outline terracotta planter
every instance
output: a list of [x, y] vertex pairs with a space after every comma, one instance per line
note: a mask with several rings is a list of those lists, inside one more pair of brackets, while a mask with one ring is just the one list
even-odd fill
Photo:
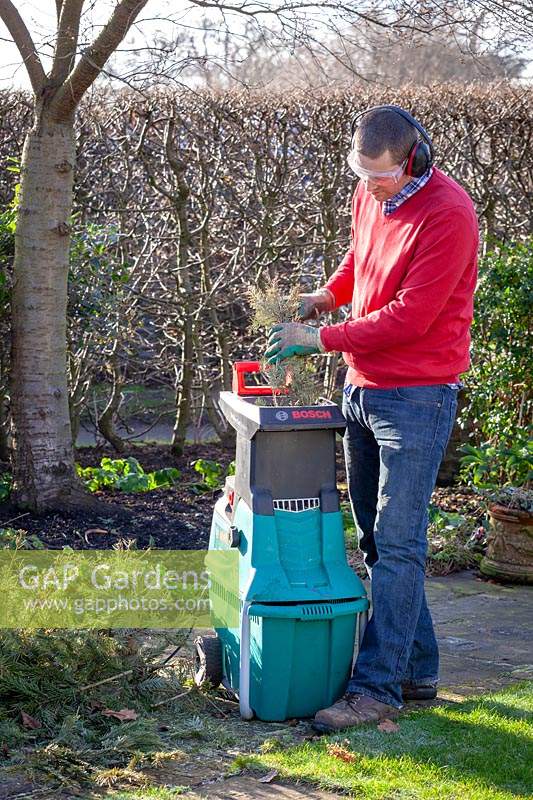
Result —
[[492, 504], [489, 508], [490, 528], [487, 544], [487, 552], [480, 565], [481, 572], [488, 577], [507, 582], [515, 582], [533, 584], [533, 514], [528, 512]]

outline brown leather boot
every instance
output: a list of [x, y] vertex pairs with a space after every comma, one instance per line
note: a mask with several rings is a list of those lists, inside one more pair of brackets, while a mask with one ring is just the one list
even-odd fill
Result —
[[317, 712], [311, 724], [314, 729], [322, 733], [326, 733], [380, 720], [385, 718], [392, 719], [397, 717], [399, 713], [398, 709], [391, 705], [383, 703], [371, 697], [355, 693], [347, 692], [343, 697], [330, 707]]

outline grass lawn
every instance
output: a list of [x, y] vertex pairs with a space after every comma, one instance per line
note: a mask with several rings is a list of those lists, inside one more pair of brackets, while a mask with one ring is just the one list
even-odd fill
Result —
[[418, 710], [400, 718], [398, 732], [380, 732], [375, 724], [315, 740], [283, 750], [274, 741], [266, 742], [262, 754], [237, 758], [237, 765], [277, 769], [282, 777], [310, 781], [324, 789], [336, 790], [361, 800], [516, 800], [532, 796], [533, 788], [533, 683], [523, 683], [494, 694], [478, 696], [459, 704]]

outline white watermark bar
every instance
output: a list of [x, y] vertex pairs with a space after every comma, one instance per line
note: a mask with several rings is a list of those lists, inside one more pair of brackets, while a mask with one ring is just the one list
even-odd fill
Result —
[[0, 584], [2, 588], [0, 603], [0, 628], [179, 628], [237, 627], [239, 620], [239, 571], [237, 551], [162, 550], [142, 551], [20, 551], [0, 550]]

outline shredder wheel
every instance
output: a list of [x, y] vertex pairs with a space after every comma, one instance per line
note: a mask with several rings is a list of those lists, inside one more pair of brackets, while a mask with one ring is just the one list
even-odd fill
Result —
[[194, 680], [197, 686], [201, 686], [204, 682], [208, 681], [213, 688], [220, 686], [223, 676], [221, 640], [216, 636], [200, 636], [195, 639], [194, 643], [196, 648]]

